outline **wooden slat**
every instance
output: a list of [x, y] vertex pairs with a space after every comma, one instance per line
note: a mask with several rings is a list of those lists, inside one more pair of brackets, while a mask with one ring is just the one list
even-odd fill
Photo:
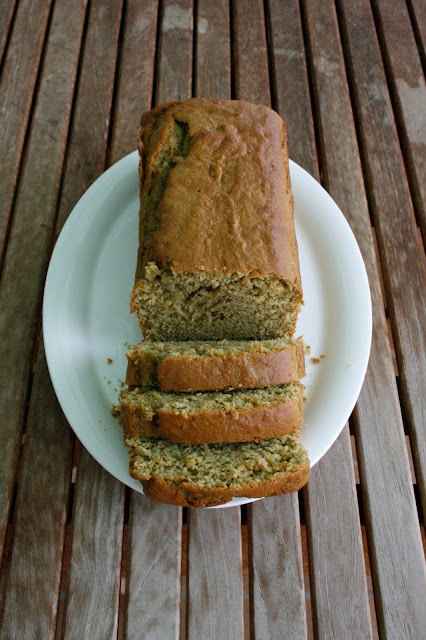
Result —
[[310, 97], [303, 40], [299, 0], [289, 0], [284, 3], [279, 0], [269, 0], [268, 24], [273, 55], [274, 83], [275, 102], [274, 106], [288, 125], [287, 132], [290, 157], [312, 175], [318, 179], [318, 169], [315, 145], [315, 138], [310, 101]]
[[193, 0], [165, 0], [162, 4], [161, 27], [159, 45], [159, 66], [157, 72], [157, 89], [155, 99], [156, 105], [172, 100], [185, 100], [191, 97], [192, 87], [193, 14]]
[[[319, 119], [319, 130], [327, 188], [348, 219], [362, 252], [370, 283], [373, 311], [373, 341], [367, 376], [354, 415], [356, 442], [365, 507], [374, 585], [374, 592], [379, 628], [385, 638], [413, 638], [421, 636], [420, 625], [422, 589], [422, 555], [417, 516], [391, 355], [387, 334], [385, 317], [360, 159], [336, 16], [333, 3], [322, 0], [312, 0], [306, 4], [306, 20], [313, 60], [313, 82]], [[314, 566], [311, 576], [315, 581], [320, 575]], [[359, 592], [359, 586], [351, 589], [353, 595]], [[358, 47], [366, 46], [360, 39]], [[340, 544], [346, 554], [346, 544]], [[338, 465], [338, 458], [331, 469]], [[311, 504], [310, 491], [307, 498]]]
[[180, 575], [181, 565], [182, 508], [155, 503], [144, 496], [133, 492], [130, 507], [126, 588], [125, 637], [134, 640], [156, 640], [160, 638], [177, 638], [179, 634]]
[[379, 21], [379, 35], [384, 51], [384, 58], [388, 73], [397, 118], [398, 128], [403, 144], [403, 150], [407, 163], [408, 174], [418, 220], [421, 228], [424, 241], [426, 237], [426, 172], [425, 168], [426, 148], [426, 89], [422, 66], [420, 60], [407, 6], [404, 0], [375, 0], [374, 4]]
[[198, 0], [197, 7], [196, 42], [196, 68], [194, 96], [222, 98], [230, 98], [231, 94], [230, 24], [229, 5], [229, 0], [219, 0], [213, 3], [209, 0]]
[[[63, 636], [65, 640], [73, 638], [111, 639], [115, 637], [117, 629], [119, 585], [124, 496], [123, 486], [97, 464], [84, 448], [80, 446], [71, 529], [71, 538], [69, 568], [66, 590]], [[79, 198], [104, 169], [117, 53], [118, 39], [122, 9], [122, 0], [109, 3], [94, 0], [90, 6], [86, 37], [73, 122], [63, 186], [58, 213], [57, 232], [61, 229], [73, 206]]]
[[38, 70], [50, 11], [51, 0], [23, 0], [19, 4], [0, 82], [0, 112], [1, 116], [0, 139], [0, 147], [2, 151], [2, 170], [0, 174], [0, 197], [2, 204], [2, 212], [0, 218], [0, 257], [3, 252], [8, 229], [9, 218], [11, 214], [14, 193], [31, 105]]
[[158, 6], [158, 0], [149, 0], [142, 3], [138, 0], [128, 0], [125, 6], [125, 12], [123, 38], [121, 49], [114, 118], [112, 146], [109, 161], [111, 165], [137, 148], [138, 126], [141, 115], [151, 107], [151, 95], [153, 79], [154, 61]]
[[69, 561], [64, 630], [64, 640], [73, 640], [77, 638], [89, 638], [93, 640], [115, 640], [117, 631], [123, 521], [124, 499], [124, 486], [104, 470], [80, 444], [72, 519], [72, 530], [71, 549]]
[[232, 0], [233, 12], [233, 57], [235, 85], [235, 98], [258, 104], [270, 105], [270, 89], [265, 26], [264, 6], [262, 0]]
[[[301, 545], [298, 498], [294, 495], [262, 501], [248, 506], [250, 595], [251, 635], [257, 640], [281, 638], [284, 631], [287, 638], [306, 638], [306, 617], [303, 573], [301, 569]], [[234, 37], [236, 98], [271, 105], [266, 36], [262, 3], [250, 4], [250, 9], [237, 1], [234, 5]], [[251, 32], [246, 35], [246, 25]]]
[[412, 21], [416, 34], [419, 49], [423, 64], [426, 65], [425, 45], [426, 37], [426, 5], [424, 0], [406, 0], [411, 10]]
[[39, 320], [43, 287], [53, 229], [67, 135], [85, 12], [85, 1], [75, 2], [71, 8], [66, 0], [58, 0], [54, 10], [43, 70], [20, 183], [0, 287], [0, 333], [8, 339], [0, 341], [0, 412], [8, 417], [0, 431], [0, 448], [2, 452], [0, 464], [0, 551], [3, 545], [5, 529], [10, 503], [26, 403], [27, 386]]
[[[357, 498], [349, 431], [347, 424], [339, 438], [327, 454], [325, 464], [318, 463], [312, 470], [311, 479], [306, 491], [306, 511], [307, 517], [311, 592], [314, 627], [319, 638], [371, 638], [372, 634], [361, 531], [357, 502]], [[351, 588], [344, 587], [350, 584]]]
[[368, 186], [384, 278], [399, 369], [404, 409], [410, 436], [417, 477], [424, 509], [426, 509], [426, 404], [424, 380], [426, 376], [426, 354], [424, 329], [426, 325], [424, 295], [424, 255], [418, 241], [416, 224], [381, 58], [370, 5], [366, 0], [338, 0], [341, 6], [342, 22], [347, 43], [349, 64]]
[[[353, 629], [353, 637], [370, 637], [371, 628], [363, 554], [363, 549], [348, 428], [346, 426], [339, 438], [330, 450], [312, 470], [309, 484], [304, 490], [307, 525], [313, 618], [319, 637], [348, 637], [348, 629]], [[270, 17], [269, 21], [274, 60], [277, 108], [287, 123], [290, 157], [303, 166], [318, 180], [319, 176], [311, 110], [309, 104], [309, 92], [299, 2], [280, 3], [272, 0], [270, 4]], [[336, 546], [346, 549], [344, 554], [336, 554]], [[349, 575], [353, 587], [348, 594], [347, 586]], [[326, 19], [319, 22], [319, 26], [328, 24]]]
[[73, 444], [74, 440], [70, 429], [56, 399], [47, 369], [44, 352], [41, 347], [34, 383], [15, 508], [13, 542], [9, 571], [5, 589], [4, 613], [0, 634], [1, 640], [43, 638], [50, 640], [55, 637], [57, 608], [65, 527], [70, 486]]
[[298, 498], [295, 493], [284, 496], [262, 500], [254, 503], [248, 512], [250, 588], [253, 599], [251, 610], [251, 625], [253, 638], [257, 640], [269, 640], [283, 638], [283, 633], [288, 640], [304, 639], [307, 635], [304, 580]]
[[[180, 606], [182, 508], [157, 504], [135, 492], [130, 493], [129, 536], [124, 621], [124, 638], [138, 639], [177, 638], [179, 634]], [[128, 7], [123, 35], [122, 64], [119, 76], [115, 117], [112, 142], [112, 159], [118, 159], [118, 154], [130, 152], [132, 143], [128, 134], [121, 140], [121, 132], [131, 127], [136, 140], [140, 116], [151, 104], [151, 95], [154, 60], [156, 10], [150, 5], [149, 12], [151, 23], [147, 22], [147, 8], [136, 2]], [[186, 98], [190, 96], [191, 83], [192, 21], [192, 5], [185, 3], [175, 6], [165, 3], [159, 27], [161, 32], [162, 52], [158, 57], [157, 84], [157, 98], [162, 102], [179, 97]], [[140, 94], [130, 103], [127, 91], [134, 93], [132, 70], [134, 63], [132, 58], [137, 52], [137, 57], [146, 61], [138, 70]], [[178, 54], [180, 37], [186, 42], [180, 59]], [[130, 22], [146, 26], [136, 28]], [[173, 95], [173, 87], [181, 93]], [[191, 31], [184, 32], [183, 24]]]
[[[191, 509], [188, 513], [188, 532], [189, 544], [188, 548], [187, 627], [187, 636], [189, 640], [209, 640], [226, 638], [230, 640], [240, 640], [243, 636], [243, 604], [241, 526], [240, 507], [234, 507], [221, 510], [205, 510]], [[197, 95], [218, 98], [230, 98], [230, 50], [229, 5], [224, 2], [212, 3], [202, 1], [197, 3], [196, 39], [195, 90]]]
[[188, 514], [188, 618], [188, 640], [223, 640], [241, 640], [243, 636], [243, 607], [241, 525], [239, 508], [230, 508], [205, 511], [191, 509]]
[[0, 5], [0, 62], [3, 56], [4, 50], [8, 36], [15, 5], [17, 0], [4, 0]]

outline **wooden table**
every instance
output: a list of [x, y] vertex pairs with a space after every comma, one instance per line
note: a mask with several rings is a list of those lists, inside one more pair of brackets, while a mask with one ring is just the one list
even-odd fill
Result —
[[[1, 105], [0, 232], [0, 416], [0, 550], [2, 554], [0, 615], [2, 640], [87, 639], [165, 640], [180, 637], [192, 640], [293, 639], [300, 638], [421, 640], [426, 627], [424, 561], [422, 545], [426, 460], [424, 374], [423, 240], [425, 232], [425, 92], [423, 76], [426, 5], [422, 0], [240, 0], [3, 0], [0, 4]], [[367, 376], [352, 417], [327, 455], [312, 470], [310, 482], [300, 494], [268, 499], [240, 508], [201, 511], [158, 505], [127, 489], [100, 467], [77, 442], [58, 405], [47, 370], [40, 327], [44, 280], [53, 244], [77, 200], [106, 168], [134, 149], [140, 114], [154, 104], [192, 95], [242, 99], [273, 106], [287, 122], [290, 156], [322, 183], [342, 209], [358, 240], [369, 275], [374, 315], [373, 343]]]

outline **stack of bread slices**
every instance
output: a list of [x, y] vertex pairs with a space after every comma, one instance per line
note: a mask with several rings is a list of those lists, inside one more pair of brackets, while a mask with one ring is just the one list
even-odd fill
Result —
[[263, 497], [299, 490], [309, 479], [309, 457], [300, 442], [303, 414], [304, 350], [302, 340], [293, 338], [302, 295], [289, 174], [285, 123], [270, 109], [243, 102], [195, 98], [185, 102], [171, 102], [143, 115], [140, 132], [140, 239], [135, 284], [131, 299], [131, 310], [135, 312], [145, 340], [128, 351], [127, 385], [114, 412], [123, 428], [125, 442], [130, 448], [130, 474], [142, 482], [145, 494], [159, 502], [198, 507], [221, 505], [235, 497]]

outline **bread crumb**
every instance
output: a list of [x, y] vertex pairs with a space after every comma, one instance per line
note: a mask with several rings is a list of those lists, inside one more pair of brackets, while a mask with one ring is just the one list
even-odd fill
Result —
[[108, 364], [112, 364], [113, 362], [114, 361], [110, 358], [106, 358], [108, 359], [106, 360]]
[[310, 354], [311, 350], [311, 346], [310, 345], [306, 345], [305, 350], [306, 354]]
[[312, 357], [311, 360], [312, 363], [315, 364], [319, 363], [320, 361], [320, 359]]
[[322, 354], [320, 357], [320, 359], [322, 359], [326, 357], [326, 354]]

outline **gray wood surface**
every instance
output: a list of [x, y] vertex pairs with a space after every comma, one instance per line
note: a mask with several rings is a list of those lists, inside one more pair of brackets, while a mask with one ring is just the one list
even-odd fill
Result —
[[5, 591], [4, 611], [0, 634], [1, 640], [32, 640], [37, 637], [51, 640], [55, 637], [57, 608], [65, 528], [70, 487], [72, 455], [74, 439], [70, 428], [58, 404], [48, 373], [43, 349], [41, 346], [34, 382], [14, 515], [13, 545]]
[[243, 609], [242, 558], [240, 520], [240, 508], [231, 508], [207, 510], [193, 509], [188, 510], [188, 587], [187, 591], [188, 607], [187, 633], [189, 640], [224, 640], [240, 640], [243, 636]]
[[[123, 627], [123, 637], [130, 640], [170, 639], [177, 638], [179, 633], [182, 515], [182, 508], [155, 503], [132, 490], [129, 501], [130, 508], [128, 531], [126, 585]], [[150, 108], [154, 67], [155, 40], [157, 24], [158, 2], [142, 3], [131, 1], [126, 7], [112, 138], [111, 163], [132, 151], [137, 140], [139, 120], [143, 112]], [[167, 90], [168, 76], [164, 72], [162, 79], [166, 86], [158, 88], [161, 93]], [[134, 72], [138, 79], [139, 93], [134, 92]]]
[[72, 519], [72, 529], [66, 593], [64, 631], [63, 636], [64, 640], [87, 638], [94, 640], [115, 640], [117, 633], [123, 522], [124, 498], [124, 486], [103, 469], [80, 444]]
[[[304, 594], [304, 581], [301, 573], [301, 547], [298, 497], [294, 495], [259, 502], [248, 506], [251, 634], [257, 640], [281, 638], [284, 628], [287, 638], [302, 638], [306, 636], [306, 614]], [[268, 69], [267, 46], [263, 7], [256, 3], [256, 20], [250, 19], [248, 8], [234, 2], [234, 45], [235, 57], [236, 97], [269, 105], [271, 100]], [[276, 25], [273, 12], [270, 16], [271, 24]], [[250, 33], [246, 34], [247, 21], [250, 27]], [[255, 75], [252, 64], [257, 71]]]
[[120, 54], [113, 126], [113, 134], [109, 164], [113, 164], [123, 157], [137, 148], [138, 126], [141, 115], [151, 107], [151, 98], [153, 79], [158, 7], [158, 0], [150, 0], [143, 2], [136, 0], [128, 0], [125, 5], [123, 36]]
[[426, 65], [426, 58], [425, 51], [426, 47], [425, 43], [426, 39], [426, 3], [422, 0], [407, 0], [407, 4], [410, 10], [410, 16], [414, 30], [416, 35], [416, 39], [422, 61], [424, 68]]
[[[320, 138], [326, 186], [347, 217], [361, 249], [369, 277], [373, 306], [373, 342], [368, 373], [355, 411], [356, 439], [363, 494], [366, 506], [369, 548], [375, 591], [375, 601], [380, 633], [389, 638], [415, 638], [421, 631], [419, 600], [422, 595], [423, 566], [418, 525], [395, 379], [386, 328], [386, 324], [371, 230], [369, 223], [369, 214], [350, 101], [336, 20], [331, 24], [331, 4], [312, 0], [307, 6], [307, 19], [313, 56], [315, 97], [318, 108]], [[396, 553], [385, 553], [388, 548], [393, 548]]]
[[[63, 636], [65, 640], [76, 638], [98, 638], [104, 640], [115, 637], [117, 630], [124, 496], [123, 486], [98, 465], [81, 445], [78, 459], [72, 520], [69, 566], [64, 613]], [[71, 135], [58, 214], [57, 231], [61, 228], [77, 200], [104, 169], [117, 55], [118, 37], [121, 19], [122, 1], [105, 4], [100, 1], [91, 3]], [[99, 616], [99, 602], [104, 608]]]
[[179, 617], [181, 561], [182, 508], [155, 503], [144, 496], [133, 491], [130, 506], [125, 614], [124, 627], [124, 638], [131, 640], [156, 640], [160, 638], [168, 639], [179, 638]]
[[313, 620], [315, 632], [318, 638], [341, 638], [357, 640], [371, 638], [372, 632], [365, 571], [364, 558], [349, 432], [347, 424], [339, 437], [324, 459], [317, 463], [311, 472], [311, 479], [304, 492], [306, 509], [307, 524], [309, 532], [308, 543]]
[[155, 99], [156, 105], [172, 100], [185, 100], [191, 97], [192, 93], [193, 30], [193, 0], [164, 0], [162, 4], [159, 47], [159, 65], [157, 71], [157, 87]]
[[2, 212], [0, 216], [0, 261], [4, 250], [15, 190], [34, 89], [46, 32], [46, 27], [49, 15], [51, 0], [23, 0], [19, 4], [0, 80], [0, 112], [1, 116], [0, 139], [0, 147], [2, 151], [2, 170], [0, 174], [0, 194], [2, 205]]
[[209, 0], [198, 0], [197, 4], [195, 41], [196, 41], [195, 61], [194, 96], [202, 97], [231, 98], [231, 72], [229, 0], [219, 0], [213, 3]]
[[251, 603], [251, 623], [252, 637], [256, 640], [278, 640], [284, 636], [290, 640], [303, 639], [307, 637], [305, 597], [299, 511], [299, 504], [297, 494], [288, 495], [260, 500], [248, 506], [249, 560]]
[[0, 5], [0, 64], [2, 59], [3, 55], [10, 29], [16, 3], [16, 0], [4, 0]]
[[271, 44], [272, 76], [274, 99], [274, 107], [280, 114], [287, 124], [287, 133], [290, 158], [300, 165], [312, 175], [318, 178], [318, 168], [315, 144], [315, 138], [311, 107], [304, 45], [299, 0], [289, 0], [284, 3], [279, 0], [269, 0], [268, 23]]
[[232, 0], [233, 22], [233, 56], [235, 91], [235, 98], [258, 104], [271, 105], [268, 60], [266, 41], [264, 3], [260, 0]]
[[[0, 342], [0, 412], [7, 417], [0, 431], [0, 447], [2, 454], [0, 461], [0, 552], [3, 546], [6, 523], [9, 510], [25, 412], [27, 389], [40, 316], [43, 288], [55, 220], [56, 206], [65, 151], [86, 2], [75, 2], [70, 9], [68, 1], [60, 0], [55, 5], [39, 89], [17, 196], [0, 286], [0, 334], [8, 337]], [[6, 179], [7, 165], [3, 165], [1, 175]]]
[[350, 74], [359, 128], [368, 191], [380, 255], [400, 376], [403, 406], [412, 449], [416, 473], [424, 511], [426, 506], [426, 402], [424, 381], [426, 377], [426, 347], [425, 343], [426, 309], [424, 294], [424, 251], [420, 244], [400, 147], [369, 1], [361, 0], [351, 1], [339, 0], [341, 6], [343, 26], [350, 59]]
[[373, 4], [379, 25], [379, 36], [390, 86], [392, 99], [396, 113], [398, 132], [403, 145], [403, 152], [406, 160], [409, 180], [418, 222], [421, 228], [424, 241], [426, 237], [426, 171], [425, 167], [426, 149], [426, 88], [422, 66], [406, 3], [404, 0], [374, 0]]

